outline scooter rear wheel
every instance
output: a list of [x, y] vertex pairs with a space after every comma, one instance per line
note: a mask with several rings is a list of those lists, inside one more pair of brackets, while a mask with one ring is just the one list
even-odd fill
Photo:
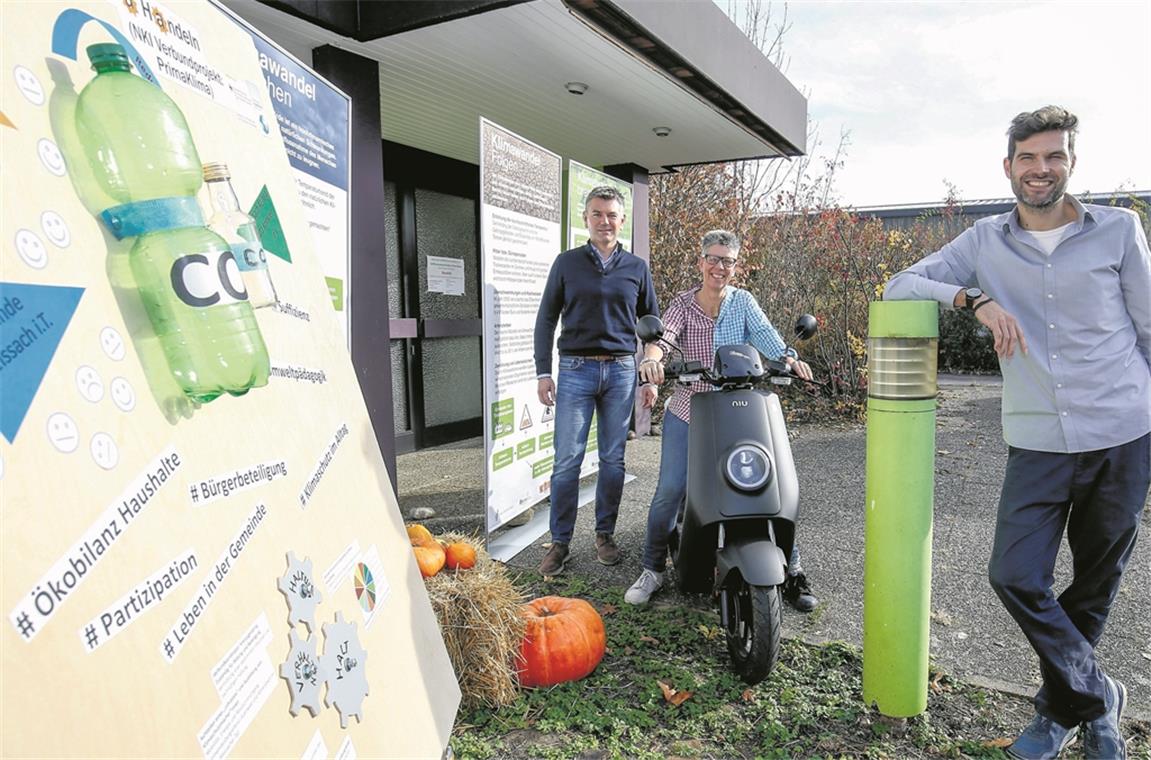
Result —
[[749, 585], [741, 579], [721, 595], [721, 603], [726, 605], [726, 642], [733, 669], [747, 684], [756, 684], [768, 677], [778, 658], [781, 635], [781, 601], [778, 587]]

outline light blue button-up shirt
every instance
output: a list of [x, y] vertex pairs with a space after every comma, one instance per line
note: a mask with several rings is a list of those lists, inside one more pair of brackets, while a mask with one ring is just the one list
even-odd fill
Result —
[[1151, 431], [1151, 254], [1137, 215], [1126, 209], [1086, 204], [1068, 196], [1078, 216], [1050, 256], [1044, 254], [1033, 236], [1019, 225], [1016, 211], [979, 220], [946, 246], [893, 277], [885, 289], [884, 300], [935, 300], [952, 309], [958, 288], [979, 287], [1017, 319], [1030, 352], [1025, 355], [1017, 349], [1011, 358], [999, 358], [1003, 377], [1002, 421], [1005, 440], [1013, 447], [1050, 452], [1078, 452], [1098, 450], [1130, 442]]

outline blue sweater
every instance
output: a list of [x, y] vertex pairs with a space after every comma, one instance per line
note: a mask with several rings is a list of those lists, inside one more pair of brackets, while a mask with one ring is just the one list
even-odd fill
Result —
[[648, 314], [660, 314], [651, 273], [645, 261], [620, 247], [603, 272], [597, 262], [599, 255], [589, 243], [560, 254], [552, 265], [537, 315], [534, 334], [534, 353], [537, 375], [547, 375], [552, 373], [552, 345], [556, 327], [562, 315], [562, 327], [558, 343], [559, 353], [566, 355], [596, 355], [600, 354], [631, 355], [636, 351], [635, 327], [638, 318]]

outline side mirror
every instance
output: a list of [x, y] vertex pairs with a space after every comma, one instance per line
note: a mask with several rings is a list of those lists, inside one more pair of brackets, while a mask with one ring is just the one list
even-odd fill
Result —
[[818, 321], [812, 314], [804, 314], [797, 319], [795, 327], [795, 334], [798, 340], [806, 340], [812, 337], [818, 331]]
[[638, 320], [636, 331], [637, 335], [643, 343], [651, 343], [660, 339], [664, 332], [664, 327], [660, 318], [650, 314], [642, 317]]

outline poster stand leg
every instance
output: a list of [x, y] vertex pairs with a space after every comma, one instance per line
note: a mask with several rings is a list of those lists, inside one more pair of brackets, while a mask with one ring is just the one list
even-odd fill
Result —
[[[506, 563], [530, 545], [538, 538], [549, 530], [550, 518], [550, 507], [546, 499], [540, 502], [532, 519], [524, 525], [502, 531], [496, 534], [488, 533], [487, 551], [493, 560]], [[581, 486], [578, 497], [578, 507], [582, 508], [587, 504], [594, 503], [596, 485], [597, 481], [593, 479]], [[625, 485], [635, 479], [635, 475], [627, 473], [624, 480]]]

